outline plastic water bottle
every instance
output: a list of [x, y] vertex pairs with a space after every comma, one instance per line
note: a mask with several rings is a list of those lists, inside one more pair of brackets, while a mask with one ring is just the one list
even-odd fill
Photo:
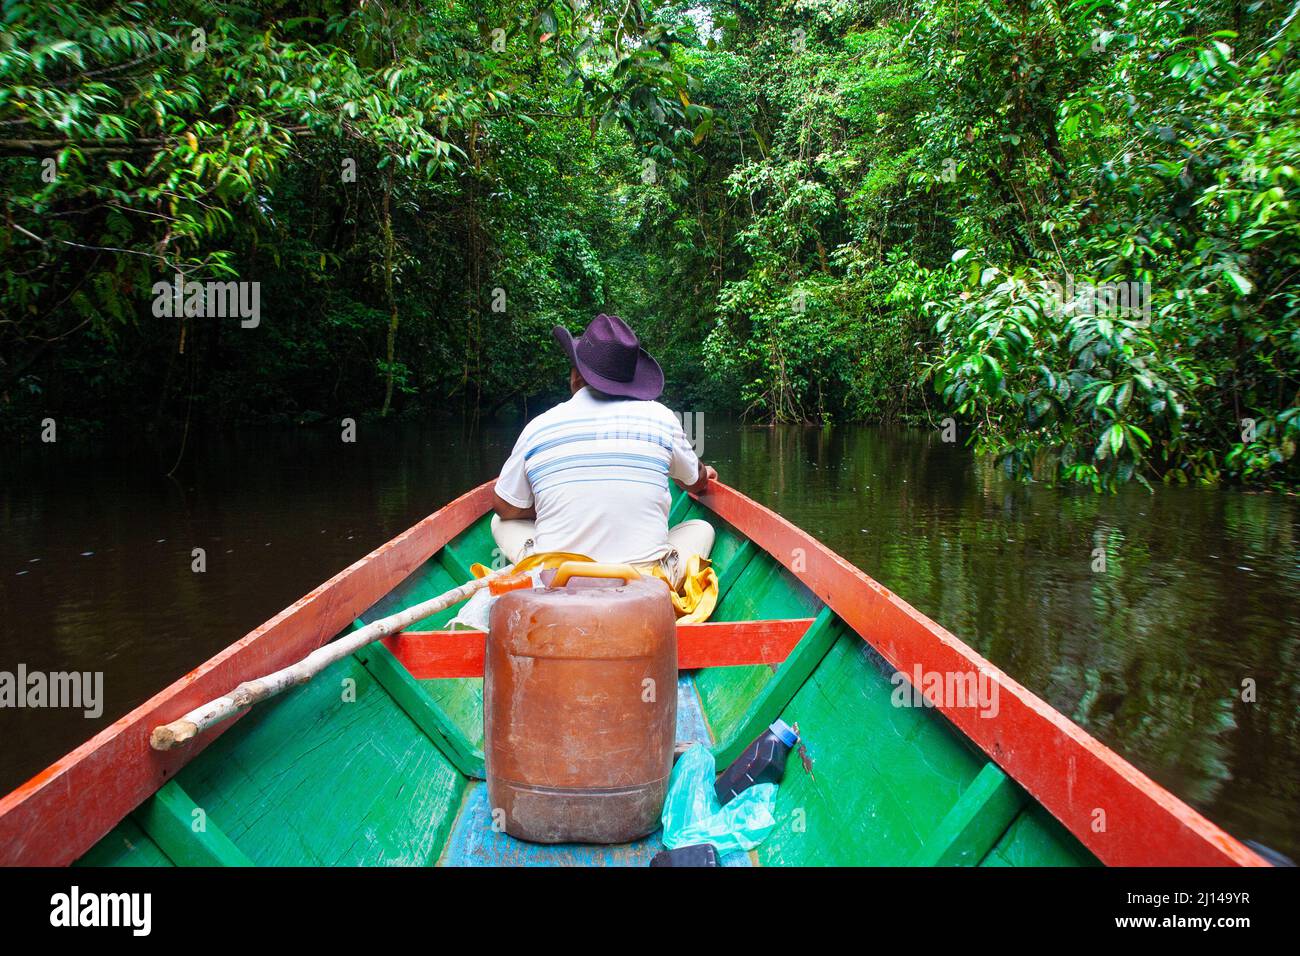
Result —
[[725, 805], [738, 794], [758, 783], [779, 783], [783, 777], [789, 752], [798, 744], [799, 737], [795, 730], [778, 718], [765, 732], [752, 742], [746, 750], [724, 771], [715, 783], [715, 793], [720, 804]]

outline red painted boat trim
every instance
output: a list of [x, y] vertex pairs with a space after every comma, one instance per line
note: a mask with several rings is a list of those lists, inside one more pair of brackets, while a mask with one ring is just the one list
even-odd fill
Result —
[[65, 865], [76, 860], [229, 726], [233, 719], [173, 751], [162, 753], [150, 749], [148, 738], [153, 727], [174, 720], [199, 705], [231, 690], [240, 682], [286, 666], [331, 639], [486, 511], [492, 502], [490, 481], [462, 496], [338, 574], [129, 713], [0, 800], [0, 865]]
[[[720, 666], [778, 664], [785, 659], [813, 622], [809, 619], [695, 623], [678, 625], [678, 668], [684, 670]], [[382, 640], [415, 679], [432, 679], [482, 677], [484, 672], [485, 634], [475, 631], [407, 631]]]
[[936, 696], [929, 697], [951, 722], [1035, 798], [1105, 864], [1133, 866], [1268, 865], [1262, 858], [1167, 791], [951, 634], [789, 521], [727, 486], [715, 482], [696, 498], [796, 575], [896, 669], [910, 676], [918, 666], [926, 673], [984, 675], [998, 685], [998, 713], [985, 716], [979, 707], [948, 706]]

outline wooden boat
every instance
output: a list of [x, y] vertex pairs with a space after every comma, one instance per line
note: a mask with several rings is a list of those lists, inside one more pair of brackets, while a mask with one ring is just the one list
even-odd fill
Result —
[[[932, 621], [792, 524], [716, 481], [699, 497], [676, 494], [671, 520], [707, 517], [719, 530], [713, 556], [722, 594], [711, 623], [679, 627], [679, 739], [706, 742], [724, 766], [777, 715], [800, 727], [805, 748], [780, 785], [775, 831], [754, 851], [728, 860], [739, 865], [1267, 865], [1260, 857], [1158, 785]], [[316, 678], [164, 754], [150, 749], [150, 730], [252, 678], [289, 664], [342, 633], [469, 580], [469, 563], [490, 557], [490, 483], [447, 505], [310, 593], [0, 800], [0, 862], [10, 865], [513, 865], [643, 865], [660, 846], [656, 835], [624, 846], [534, 846], [492, 830], [486, 804], [481, 727], [482, 634], [440, 631], [452, 610], [346, 658]], [[928, 674], [977, 676], [998, 696], [996, 709], [926, 689]], [[899, 674], [914, 678], [934, 706], [905, 706], [911, 687]]]

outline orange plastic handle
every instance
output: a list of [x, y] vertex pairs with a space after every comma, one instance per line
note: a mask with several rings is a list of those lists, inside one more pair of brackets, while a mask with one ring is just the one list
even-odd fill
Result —
[[593, 562], [565, 561], [557, 570], [550, 584], [552, 588], [564, 587], [571, 577], [615, 578], [630, 581], [640, 577], [640, 572], [630, 565]]

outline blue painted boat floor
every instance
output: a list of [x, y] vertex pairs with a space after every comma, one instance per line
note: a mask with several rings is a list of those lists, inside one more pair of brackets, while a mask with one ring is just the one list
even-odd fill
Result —
[[676, 738], [678, 750], [683, 750], [692, 743], [701, 743], [709, 747], [714, 743], [713, 736], [706, 720], [701, 702], [692, 677], [688, 672], [679, 675], [678, 686], [678, 702], [676, 718]]
[[[661, 829], [633, 843], [610, 845], [580, 844], [535, 844], [520, 840], [494, 829], [486, 782], [471, 781], [438, 866], [490, 867], [520, 866], [539, 867], [583, 867], [647, 866], [654, 855], [664, 848]], [[679, 751], [694, 743], [713, 744], [694, 684], [688, 673], [679, 678], [676, 739]], [[732, 853], [721, 859], [722, 866], [745, 867], [755, 865], [749, 853]]]
[[[463, 805], [438, 865], [453, 867], [626, 867], [647, 866], [654, 855], [664, 848], [659, 829], [641, 840], [630, 843], [611, 845], [581, 844], [535, 844], [520, 840], [493, 829], [486, 783], [474, 780], [470, 785]], [[720, 860], [723, 866], [745, 867], [754, 865], [748, 853], [732, 853]]]

